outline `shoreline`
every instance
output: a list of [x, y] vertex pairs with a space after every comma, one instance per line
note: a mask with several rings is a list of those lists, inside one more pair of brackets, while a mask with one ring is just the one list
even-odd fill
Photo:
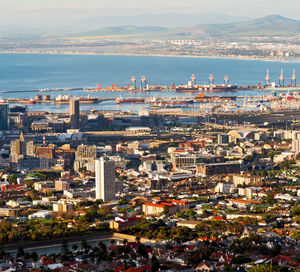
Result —
[[83, 52], [71, 52], [65, 51], [61, 52], [49, 51], [42, 52], [34, 50], [30, 51], [22, 51], [18, 52], [14, 51], [0, 51], [0, 54], [21, 54], [52, 55], [67, 55], [90, 56], [117, 56], [140, 57], [164, 57], [169, 58], [167, 57], [173, 58], [171, 57], [178, 58], [192, 58], [215, 59], [222, 59], [235, 60], [256, 61], [277, 62], [290, 63], [288, 62], [295, 63], [300, 63], [300, 58], [289, 59], [285, 58], [273, 58], [253, 56], [254, 57], [248, 56], [238, 56], [230, 55], [226, 56], [212, 55], [182, 55], [172, 54], [168, 55], [164, 54], [153, 54], [119, 53], [95, 53], [91, 52], [87, 53]]

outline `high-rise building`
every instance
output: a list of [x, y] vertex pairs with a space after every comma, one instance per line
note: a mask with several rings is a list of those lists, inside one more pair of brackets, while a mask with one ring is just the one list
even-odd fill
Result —
[[115, 199], [115, 162], [106, 158], [101, 157], [100, 159], [95, 160], [95, 169], [96, 191], [96, 199], [101, 199], [105, 202], [110, 201]]
[[1, 103], [0, 106], [0, 130], [7, 130], [8, 128], [8, 104]]
[[70, 117], [70, 127], [73, 129], [78, 129], [79, 127], [80, 112], [79, 105], [79, 100], [75, 99], [71, 99], [70, 102], [70, 107], [69, 111]]
[[298, 140], [293, 140], [292, 143], [292, 151], [299, 153], [300, 151], [300, 140], [296, 139]]

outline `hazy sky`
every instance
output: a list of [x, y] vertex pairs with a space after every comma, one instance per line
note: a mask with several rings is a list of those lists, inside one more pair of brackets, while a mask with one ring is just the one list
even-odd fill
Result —
[[11, 24], [17, 25], [21, 23], [36, 23], [36, 24], [54, 21], [69, 22], [75, 21], [79, 19], [97, 16], [118, 15], [124, 16], [129, 15], [148, 13], [154, 13], [159, 14], [172, 12], [187, 13], [218, 13], [245, 16], [255, 18], [270, 14], [278, 14], [291, 18], [300, 19], [300, 0], [0, 0], [0, 24]]

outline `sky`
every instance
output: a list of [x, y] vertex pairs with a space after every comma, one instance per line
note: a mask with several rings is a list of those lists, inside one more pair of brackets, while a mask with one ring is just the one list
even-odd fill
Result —
[[219, 13], [223, 14], [244, 16], [254, 18], [272, 14], [278, 14], [287, 17], [300, 20], [300, 0], [150, 0], [75, 0], [0, 0], [0, 26], [11, 25], [18, 26], [30, 24], [38, 25], [56, 23], [70, 23], [87, 18], [97, 18], [97, 16], [106, 16], [110, 15], [117, 16], [129, 16], [147, 13], [153, 14], [176, 13], [194, 14], [209, 13]]

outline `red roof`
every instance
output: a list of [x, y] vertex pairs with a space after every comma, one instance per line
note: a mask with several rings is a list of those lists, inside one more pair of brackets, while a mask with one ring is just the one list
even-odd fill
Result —
[[213, 216], [213, 220], [225, 220], [223, 218], [219, 216], [215, 216], [214, 218]]
[[160, 204], [152, 203], [144, 203], [143, 205], [147, 206], [158, 207], [164, 208], [165, 206]]
[[186, 201], [173, 199], [167, 199], [166, 201], [180, 204], [186, 204]]
[[173, 206], [173, 204], [164, 202], [163, 202], [159, 204], [162, 204], [160, 205], [167, 206]]

